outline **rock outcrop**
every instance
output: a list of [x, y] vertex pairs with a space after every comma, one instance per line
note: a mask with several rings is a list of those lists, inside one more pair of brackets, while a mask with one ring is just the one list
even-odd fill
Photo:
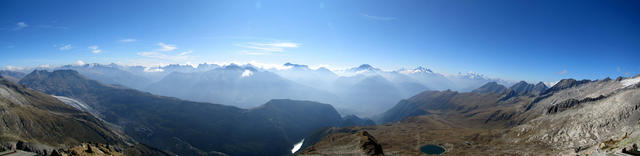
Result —
[[328, 135], [321, 141], [312, 146], [306, 148], [302, 151], [296, 154], [301, 156], [310, 155], [356, 155], [379, 156], [383, 156], [384, 154], [382, 147], [373, 136], [366, 131], [363, 130], [355, 131], [334, 129], [332, 130], [328, 130], [333, 132], [332, 134]]

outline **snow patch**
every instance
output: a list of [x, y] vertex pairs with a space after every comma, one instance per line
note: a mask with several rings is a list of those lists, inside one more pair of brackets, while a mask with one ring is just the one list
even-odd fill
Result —
[[62, 96], [55, 96], [55, 95], [53, 96], [66, 104], [71, 106], [77, 109], [87, 112], [92, 112], [93, 109], [89, 106], [85, 104], [84, 103], [74, 99]]
[[291, 151], [292, 154], [298, 151], [301, 147], [304, 141], [304, 137], [301, 141], [295, 144], [294, 145]]
[[160, 68], [158, 68], [146, 67], [145, 69], [144, 67], [144, 72], [164, 72], [164, 70]]
[[628, 87], [629, 86], [634, 85], [640, 82], [640, 77], [635, 77], [637, 78], [633, 78], [622, 80], [621, 83], [624, 87]]

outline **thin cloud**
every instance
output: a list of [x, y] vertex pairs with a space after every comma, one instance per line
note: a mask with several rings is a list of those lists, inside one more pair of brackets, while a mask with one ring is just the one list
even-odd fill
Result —
[[181, 56], [185, 56], [193, 52], [191, 51], [193, 50], [189, 50], [189, 51], [182, 52], [177, 55]]
[[262, 8], [262, 5], [260, 1], [257, 1], [255, 4], [255, 8], [258, 9]]
[[21, 21], [22, 22], [18, 22], [14, 25], [10, 27], [0, 28], [0, 30], [18, 31], [24, 29], [28, 28], [41, 29], [61, 29], [66, 30], [70, 28], [64, 26], [46, 25], [31, 25]]
[[160, 52], [152, 51], [148, 51], [150, 52], [142, 52], [138, 53], [138, 55], [150, 58], [157, 59], [175, 61], [184, 61], [189, 59], [192, 57], [189, 55], [187, 55], [188, 53], [185, 54], [184, 52], [176, 55], [165, 54]]
[[59, 48], [59, 50], [62, 50], [63, 51], [72, 49], [72, 45], [70, 44], [66, 44], [68, 45], [65, 45]]
[[185, 61], [190, 59], [193, 58], [190, 54], [193, 52], [191, 50], [187, 51], [179, 52], [173, 52], [177, 49], [178, 49], [176, 45], [168, 44], [166, 44], [161, 42], [156, 45], [160, 46], [161, 47], [152, 51], [143, 52], [139, 52], [138, 55], [141, 56], [153, 59], [168, 61]]
[[251, 55], [269, 55], [269, 53], [261, 52], [244, 52], [244, 54]]
[[24, 22], [18, 22], [13, 30], [16, 31], [23, 29], [29, 26], [30, 25], [28, 25]]
[[99, 48], [97, 45], [93, 45], [88, 47], [88, 48], [92, 50], [90, 51], [95, 54], [97, 54], [103, 51], [100, 49]]
[[265, 43], [261, 43], [249, 42], [251, 43], [238, 44], [237, 46], [249, 49], [253, 51], [264, 52], [283, 52], [288, 48], [298, 48], [300, 44], [291, 42], [277, 42]]
[[79, 66], [86, 64], [85, 62], [81, 60], [78, 60], [73, 64]]
[[240, 52], [241, 54], [252, 55], [270, 55], [271, 53], [272, 52], [267, 52], [259, 51], [261, 52], [257, 51], [253, 51], [241, 50]]
[[563, 70], [559, 72], [556, 73], [560, 75], [566, 74], [569, 72], [565, 69], [566, 70]]
[[172, 51], [178, 48], [177, 47], [176, 45], [168, 44], [166, 44], [161, 42], [157, 44], [162, 48], [155, 50], [158, 51]]
[[361, 14], [362, 17], [373, 20], [384, 21], [389, 21], [397, 19], [394, 17], [390, 17], [378, 16], [366, 14], [362, 13], [364, 14]]
[[125, 38], [127, 39], [123, 39], [119, 40], [120, 42], [127, 43], [135, 42], [138, 40], [130, 38]]
[[46, 25], [34, 25], [36, 26], [32, 26], [36, 28], [49, 29], [59, 29], [66, 30], [70, 28], [63, 26], [62, 26]]

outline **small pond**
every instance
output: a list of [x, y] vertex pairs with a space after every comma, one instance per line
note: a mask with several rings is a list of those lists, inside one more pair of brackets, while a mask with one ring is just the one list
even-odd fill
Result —
[[445, 148], [442, 147], [437, 145], [429, 144], [427, 145], [425, 145], [420, 148], [420, 151], [427, 154], [441, 154], [445, 152]]

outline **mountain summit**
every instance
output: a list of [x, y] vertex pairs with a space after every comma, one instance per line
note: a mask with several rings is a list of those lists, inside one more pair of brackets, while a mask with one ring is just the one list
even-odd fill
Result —
[[288, 62], [283, 65], [285, 66], [290, 66], [288, 67], [298, 68], [307, 69], [310, 67], [307, 65], [295, 64]]
[[483, 94], [490, 93], [501, 94], [505, 92], [507, 89], [505, 86], [501, 85], [496, 82], [489, 82], [479, 88], [476, 89], [471, 92], [476, 93], [485, 93]]
[[360, 66], [349, 69], [349, 71], [354, 72], [361, 72], [374, 71], [378, 71], [381, 69], [375, 68], [372, 66], [368, 64], [364, 64], [360, 65]]

